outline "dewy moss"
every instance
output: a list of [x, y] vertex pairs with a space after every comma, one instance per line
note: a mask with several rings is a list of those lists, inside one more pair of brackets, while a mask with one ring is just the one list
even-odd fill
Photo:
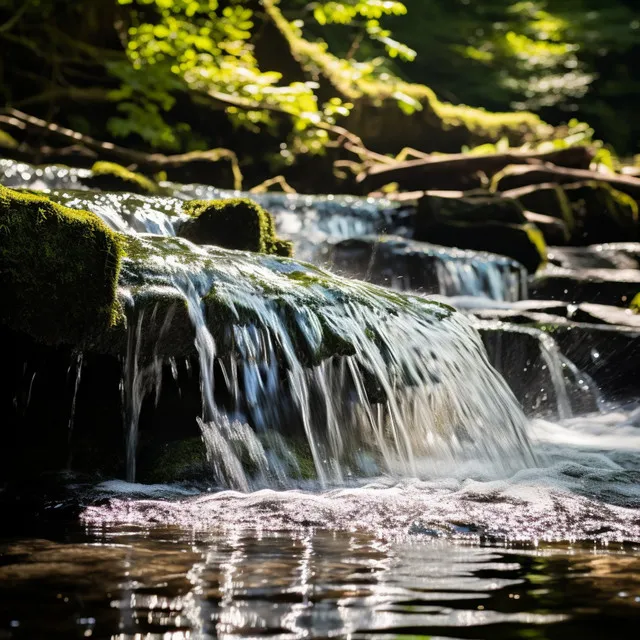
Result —
[[117, 318], [116, 290], [121, 260], [123, 242], [121, 236], [111, 230], [94, 214], [61, 206], [44, 197], [19, 192], [0, 186], [0, 282], [3, 292], [3, 303], [0, 309], [0, 321], [13, 329], [26, 332], [39, 341], [50, 344], [69, 343], [77, 344], [103, 331], [113, 325]]
[[197, 244], [215, 245], [230, 249], [242, 250], [288, 257], [292, 255], [292, 243], [278, 238], [277, 239], [273, 217], [256, 203], [246, 197], [221, 200], [194, 200], [185, 203], [184, 210], [191, 218], [180, 227], [179, 235]]
[[139, 173], [135, 173], [116, 163], [100, 161], [94, 164], [92, 168], [92, 176], [84, 180], [87, 186], [96, 188], [107, 191], [126, 191], [139, 194], [156, 195], [161, 194], [163, 191], [157, 183], [143, 175]]

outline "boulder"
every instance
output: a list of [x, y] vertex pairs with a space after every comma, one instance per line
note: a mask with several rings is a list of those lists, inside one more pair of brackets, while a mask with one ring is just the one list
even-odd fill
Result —
[[[628, 310], [604, 305], [588, 304], [573, 305], [541, 300], [537, 301], [523, 301], [510, 305], [509, 309], [474, 309], [473, 314], [483, 322], [498, 322], [504, 335], [510, 334], [513, 343], [511, 348], [503, 343], [502, 350], [509, 366], [502, 366], [488, 344], [491, 361], [504, 375], [518, 397], [522, 397], [533, 388], [526, 379], [522, 381], [517, 375], [520, 358], [531, 351], [531, 339], [520, 336], [516, 326], [545, 332], [555, 341], [561, 353], [571, 362], [578, 380], [599, 391], [605, 400], [620, 402], [636, 399], [640, 374], [640, 318]], [[581, 410], [588, 410], [580, 401]]]
[[603, 182], [594, 181], [569, 184], [564, 186], [564, 191], [571, 205], [575, 222], [575, 228], [572, 237], [572, 242], [579, 244], [601, 243], [636, 240], [638, 236], [638, 203], [628, 195]]
[[255, 202], [247, 198], [237, 198], [220, 200], [193, 200], [185, 203], [184, 210], [190, 218], [179, 227], [178, 235], [194, 243], [204, 245], [214, 245], [232, 249], [279, 255], [287, 257], [292, 255], [293, 251], [292, 243], [276, 237], [274, 218]]
[[562, 245], [569, 242], [571, 235], [564, 221], [551, 216], [533, 212], [525, 211], [525, 216], [528, 222], [534, 224], [541, 232], [546, 243], [550, 245]]
[[19, 192], [0, 186], [0, 283], [3, 294], [3, 302], [0, 308], [0, 323], [28, 334], [44, 344], [80, 344], [116, 325], [119, 311], [116, 301], [116, 291], [124, 243], [123, 237], [110, 230], [94, 213], [64, 207], [44, 197]]
[[554, 217], [559, 220], [563, 221], [569, 231], [572, 232], [575, 225], [574, 217], [570, 202], [563, 189], [560, 185], [551, 183], [546, 183], [537, 185], [530, 185], [506, 191], [502, 193], [503, 196], [518, 201], [525, 210]]

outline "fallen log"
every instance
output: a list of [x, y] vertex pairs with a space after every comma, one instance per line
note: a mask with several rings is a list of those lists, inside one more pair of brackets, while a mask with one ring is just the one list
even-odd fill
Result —
[[488, 179], [508, 166], [517, 164], [542, 166], [546, 163], [572, 168], [587, 169], [594, 157], [594, 150], [588, 147], [578, 146], [546, 153], [514, 151], [507, 153], [480, 155], [462, 154], [437, 156], [433, 155], [426, 158], [401, 162], [375, 164], [362, 172], [356, 179], [368, 192], [378, 189], [387, 184], [397, 183], [402, 190], [429, 190], [434, 189], [467, 190], [481, 187]]

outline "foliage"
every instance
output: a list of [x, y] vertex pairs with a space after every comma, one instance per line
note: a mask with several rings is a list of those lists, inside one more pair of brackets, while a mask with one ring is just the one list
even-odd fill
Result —
[[[545, 120], [557, 123], [572, 118], [584, 119], [594, 127], [598, 135], [622, 150], [633, 149], [640, 133], [633, 116], [635, 95], [640, 88], [640, 78], [634, 61], [639, 53], [640, 8], [634, 0], [453, 0], [445, 3], [438, 0], [405, 0], [409, 19], [391, 19], [391, 25], [403, 41], [419, 52], [415, 63], [400, 70], [412, 80], [430, 86], [440, 95], [453, 102], [480, 105], [492, 110], [529, 109], [541, 114]], [[629, 115], [619, 117], [621, 108]]]
[[[283, 112], [292, 117], [294, 135], [284, 155], [289, 158], [292, 153], [321, 152], [328, 139], [327, 129], [349, 113], [350, 106], [337, 91], [322, 103], [315, 92], [316, 83], [307, 81], [284, 81], [280, 71], [262, 67], [256, 55], [253, 41], [259, 17], [249, 3], [232, 0], [225, 2], [214, 0], [116, 0], [121, 4], [130, 8], [126, 47], [129, 65], [123, 61], [111, 64], [108, 69], [122, 81], [120, 89], [111, 94], [123, 116], [110, 120], [110, 131], [115, 135], [138, 134], [154, 146], [175, 148], [179, 139], [178, 133], [165, 125], [163, 115], [174, 106], [176, 92], [189, 91], [222, 103], [234, 126], [256, 131], [263, 127], [274, 127], [274, 114]], [[368, 36], [382, 43], [389, 55], [410, 59], [416, 54], [392, 39], [391, 34], [379, 24], [384, 15], [401, 15], [407, 11], [402, 3], [378, 0], [360, 0], [356, 2], [328, 2], [315, 4], [313, 14], [318, 23], [351, 25], [357, 18], [365, 19]], [[352, 77], [365, 78], [375, 75], [376, 65], [356, 65], [344, 60], [343, 72]], [[267, 0], [264, 5], [294, 33], [300, 28], [297, 23], [289, 22], [275, 6], [277, 2]], [[309, 47], [326, 50], [323, 42], [308, 42]]]

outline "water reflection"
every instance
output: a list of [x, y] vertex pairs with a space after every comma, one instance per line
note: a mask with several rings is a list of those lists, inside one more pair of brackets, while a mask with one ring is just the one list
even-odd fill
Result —
[[294, 638], [434, 636], [452, 638], [574, 637], [597, 638], [607, 628], [606, 637], [619, 637], [628, 624], [640, 621], [640, 558], [631, 549], [614, 551], [577, 549], [521, 551], [497, 547], [466, 546], [447, 541], [408, 540], [400, 543], [366, 534], [307, 529], [291, 532], [221, 531], [197, 535], [184, 530], [161, 528], [146, 530], [110, 527], [69, 536], [63, 543], [37, 539], [6, 542], [0, 546], [0, 638], [64, 638], [87, 637], [132, 640], [252, 637]]

